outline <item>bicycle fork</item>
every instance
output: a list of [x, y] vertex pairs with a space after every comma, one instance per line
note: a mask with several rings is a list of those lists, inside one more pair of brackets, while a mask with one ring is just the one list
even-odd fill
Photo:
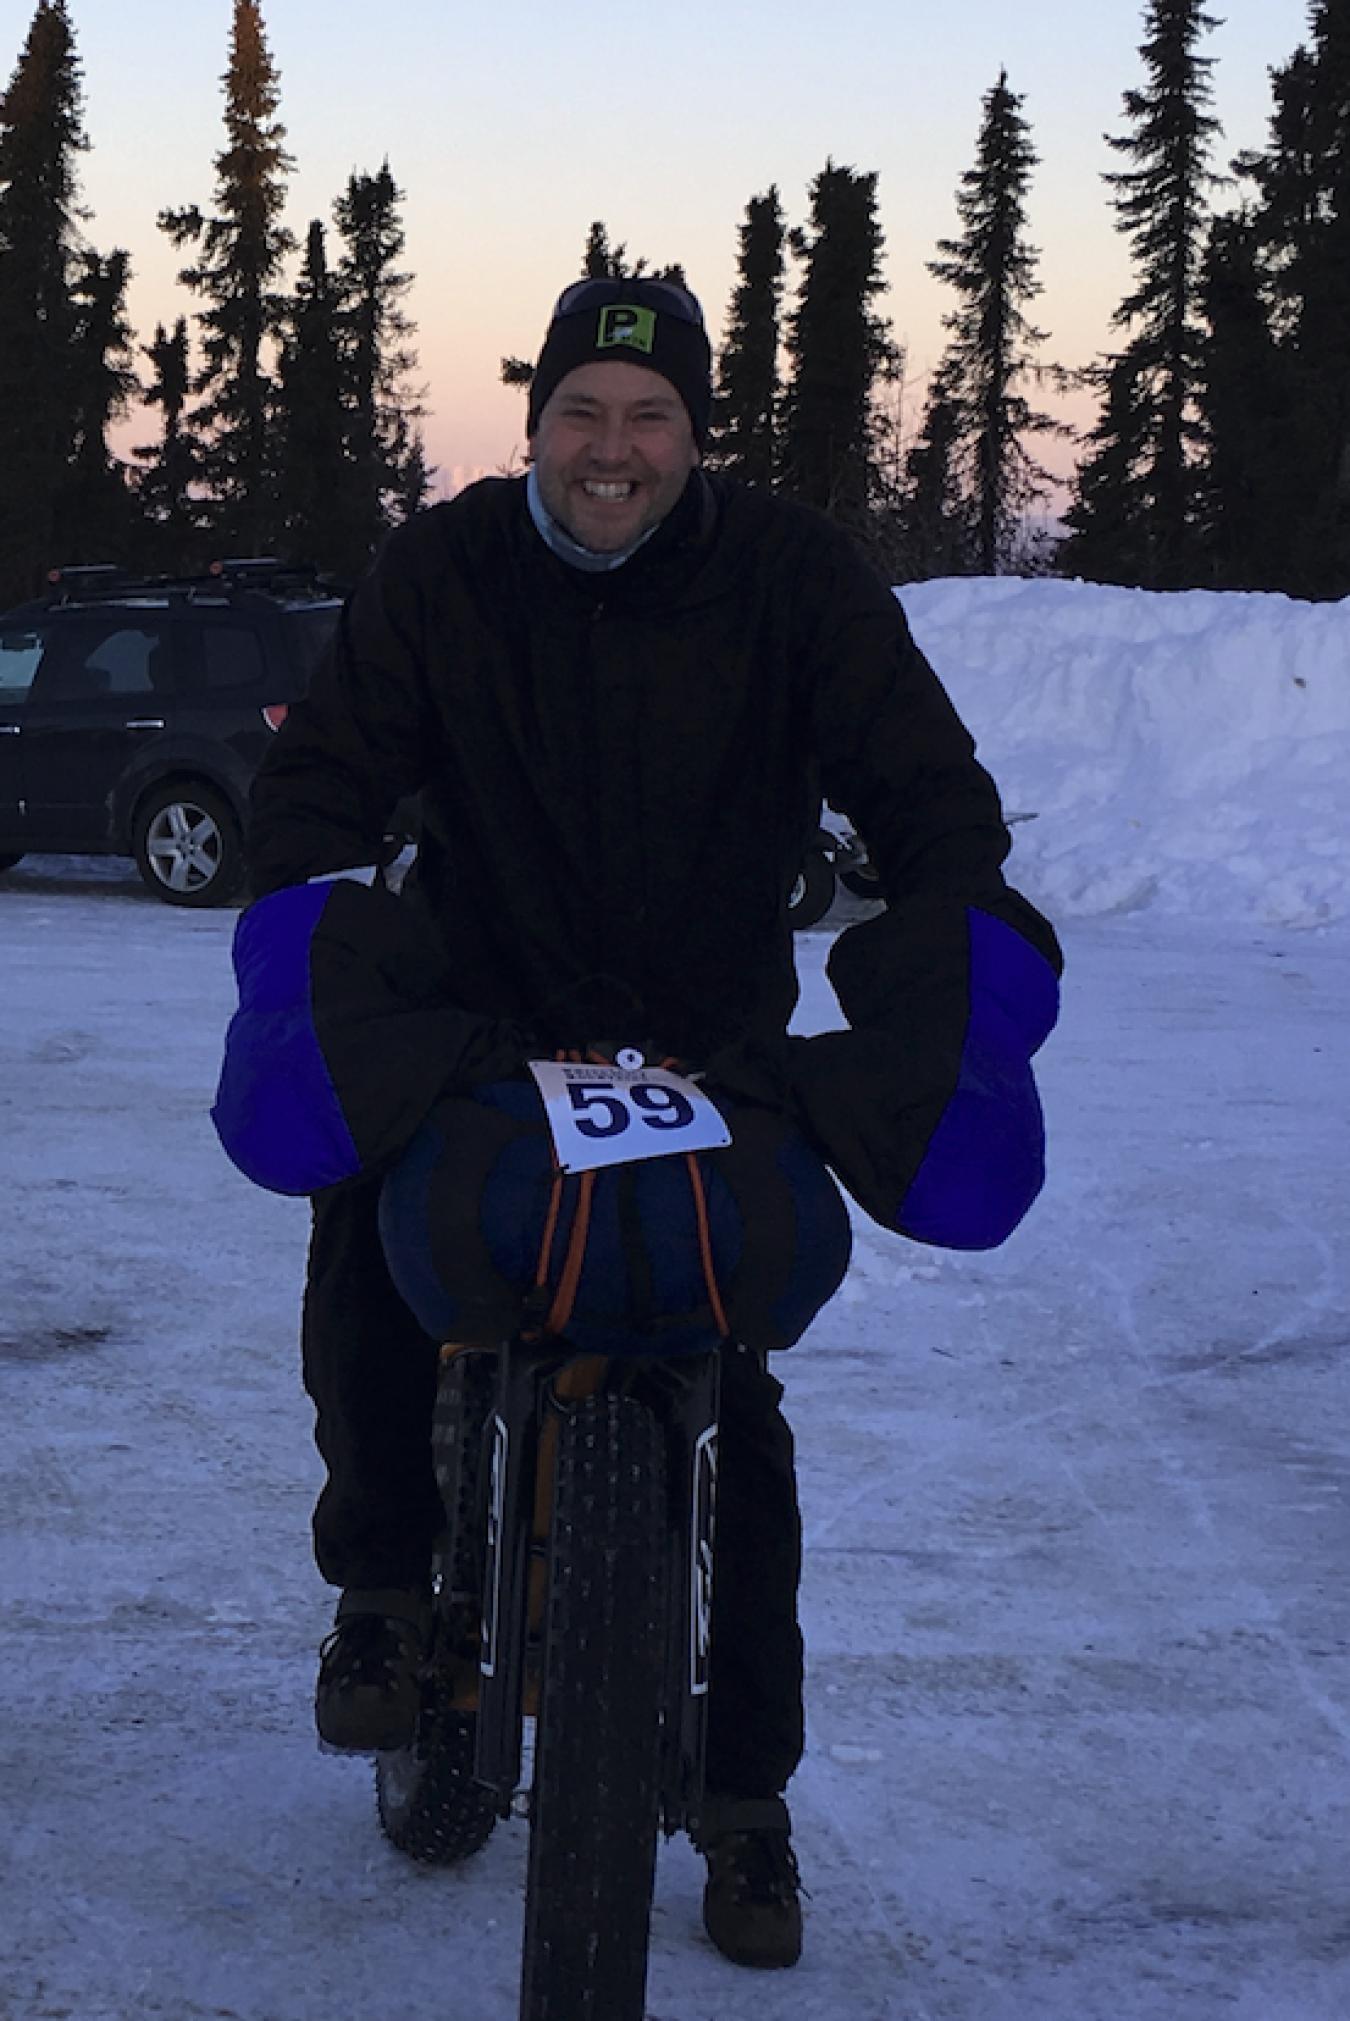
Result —
[[486, 1550], [481, 1622], [475, 1776], [493, 1790], [503, 1815], [512, 1807], [520, 1783], [522, 1720], [532, 1709], [552, 1504], [552, 1450], [560, 1417], [574, 1400], [604, 1387], [630, 1392], [653, 1410], [663, 1428], [667, 1460], [667, 1579], [653, 1581], [653, 1591], [668, 1594], [662, 1757], [662, 1823], [667, 1835], [687, 1827], [702, 1794], [707, 1712], [717, 1476], [719, 1359], [715, 1353], [660, 1359], [577, 1357], [550, 1345], [515, 1341], [499, 1354], [495, 1402], [486, 1422], [480, 1478], [484, 1484]]

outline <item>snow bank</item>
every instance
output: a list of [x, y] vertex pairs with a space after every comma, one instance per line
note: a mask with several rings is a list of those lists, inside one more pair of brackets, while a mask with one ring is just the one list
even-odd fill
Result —
[[1152, 593], [1056, 580], [942, 579], [897, 591], [918, 641], [944, 681], [1002, 789], [1007, 810], [1037, 817], [1014, 826], [1013, 879], [1058, 917], [1155, 909], [1291, 926], [1315, 926], [1350, 912], [1350, 603], [1313, 605], [1266, 593]]

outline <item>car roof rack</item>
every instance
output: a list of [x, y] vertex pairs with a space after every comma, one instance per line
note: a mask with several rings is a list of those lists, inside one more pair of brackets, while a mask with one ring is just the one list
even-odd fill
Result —
[[265, 556], [219, 559], [203, 571], [192, 573], [141, 575], [114, 564], [60, 566], [48, 571], [46, 595], [30, 608], [86, 604], [145, 597], [160, 600], [204, 601], [231, 600], [259, 592], [275, 597], [290, 594], [307, 598], [339, 599], [343, 593], [341, 586], [314, 564]]
[[92, 565], [66, 565], [48, 570], [46, 580], [54, 588], [86, 591], [109, 585], [115, 580], [126, 578], [127, 571], [118, 564], [96, 564]]

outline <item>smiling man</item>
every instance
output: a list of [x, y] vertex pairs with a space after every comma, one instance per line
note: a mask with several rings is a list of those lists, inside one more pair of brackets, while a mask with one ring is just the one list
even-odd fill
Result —
[[543, 409], [532, 436], [532, 497], [551, 521], [582, 548], [604, 556], [609, 567], [628, 557], [676, 504], [699, 457], [688, 410], [671, 384], [649, 368], [625, 362], [596, 362], [573, 369]]
[[[589, 281], [565, 292], [558, 304], [531, 385], [528, 420], [532, 465], [529, 483], [531, 509], [546, 538], [559, 533], [575, 544], [569, 557], [576, 566], [612, 568], [627, 560], [673, 509], [697, 464], [710, 406], [709, 352], [700, 317], [670, 311], [694, 300], [665, 282], [621, 290], [664, 303], [660, 309], [628, 301], [596, 302], [597, 284]], [[601, 282], [598, 290], [615, 292], [615, 284]]]
[[[528, 478], [490, 479], [399, 527], [347, 606], [332, 649], [257, 775], [249, 852], [256, 904], [239, 927], [240, 997], [216, 1114], [230, 1154], [261, 1184], [316, 1196], [304, 1321], [305, 1372], [329, 1475], [314, 1517], [319, 1569], [343, 1591], [315, 1697], [321, 1739], [359, 1752], [408, 1746], [418, 1718], [432, 1548], [442, 1520], [429, 1449], [438, 1349], [393, 1283], [377, 1224], [382, 1177], [438, 1098], [529, 1082], [527, 1061], [616, 1041], [688, 1063], [738, 1131], [827, 1160], [874, 1219], [928, 1241], [979, 1248], [1001, 1241], [1036, 1196], [1042, 1128], [1028, 1061], [1053, 1020], [1058, 955], [1052, 931], [1000, 874], [1009, 843], [994, 786], [886, 586], [822, 516], [702, 469], [712, 396], [710, 347], [697, 301], [666, 281], [583, 280], [557, 302], [530, 389]], [[801, 1949], [799, 1885], [783, 1794], [803, 1748], [802, 1645], [795, 1612], [801, 1548], [792, 1444], [767, 1352], [785, 1344], [782, 1283], [814, 1242], [824, 1298], [845, 1269], [848, 1228], [836, 1196], [838, 1239], [815, 1236], [794, 1202], [786, 1149], [775, 1168], [773, 1243], [743, 1246], [754, 1282], [721, 1338], [721, 1423], [706, 1780], [697, 1839], [709, 1863], [704, 1922], [722, 1952], [744, 1966], [791, 1966]], [[852, 1030], [788, 1040], [797, 989], [788, 899], [825, 794], [865, 838], [888, 909], [840, 936], [829, 970]], [[417, 793], [424, 811], [418, 862], [399, 899], [377, 888], [384, 830], [398, 799]]]

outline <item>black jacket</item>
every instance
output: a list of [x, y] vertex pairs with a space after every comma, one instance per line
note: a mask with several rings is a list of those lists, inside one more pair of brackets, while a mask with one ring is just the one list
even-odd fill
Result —
[[[1053, 934], [1001, 878], [1009, 842], [995, 791], [946, 695], [912, 640], [897, 601], [832, 524], [811, 511], [695, 472], [678, 507], [639, 553], [612, 574], [582, 575], [548, 550], [529, 516], [523, 479], [485, 481], [399, 528], [353, 597], [307, 701], [295, 707], [255, 782], [249, 856], [255, 895], [373, 859], [396, 800], [420, 792], [424, 822], [415, 896], [447, 962], [439, 984], [460, 1008], [524, 1027], [542, 1047], [643, 1038], [712, 1070], [727, 1085], [773, 1100], [791, 1079], [809, 1125], [819, 1076], [832, 1112], [875, 1101], [854, 1070], [903, 1072], [918, 1134], [893, 1177], [911, 1172], [956, 1080], [967, 1016], [965, 910], [974, 905], [1009, 920], [1057, 965]], [[816, 822], [821, 793], [863, 834], [891, 912], [841, 938], [834, 967], [865, 1030], [851, 1049], [807, 1047], [791, 1069], [785, 1031], [797, 994], [786, 900]]]

